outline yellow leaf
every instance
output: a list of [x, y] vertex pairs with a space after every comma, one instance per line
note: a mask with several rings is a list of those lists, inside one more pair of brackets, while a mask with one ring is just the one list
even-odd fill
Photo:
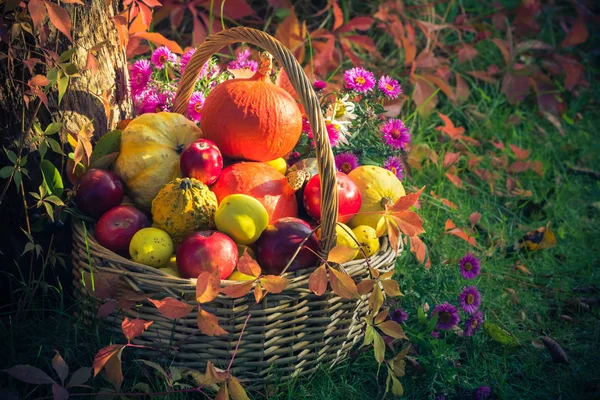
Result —
[[254, 295], [256, 303], [259, 303], [261, 300], [263, 296], [263, 293], [261, 288], [259, 284], [258, 283], [255, 287], [254, 291]]
[[394, 321], [389, 320], [377, 325], [377, 327], [387, 335], [393, 338], [398, 339], [402, 338], [404, 339], [408, 339], [404, 332], [402, 328], [398, 323]]
[[239, 380], [234, 377], [230, 377], [227, 382], [227, 385], [229, 390], [229, 394], [232, 400], [250, 400], [246, 392], [240, 383]]
[[341, 297], [349, 299], [356, 299], [359, 297], [356, 285], [350, 276], [338, 271], [333, 268], [329, 268], [329, 273], [330, 283], [333, 291]]
[[353, 260], [356, 255], [356, 249], [344, 246], [337, 245], [330, 251], [328, 257], [327, 261], [333, 263], [342, 264], [351, 260]]
[[268, 275], [261, 278], [260, 281], [264, 288], [266, 290], [272, 293], [280, 293], [289, 285], [290, 281], [287, 279], [280, 276]]
[[385, 292], [387, 296], [391, 296], [393, 297], [398, 296], [402, 296], [402, 294], [399, 288], [399, 285], [397, 281], [393, 280], [382, 280], [381, 283]]
[[375, 335], [377, 335], [377, 333], [372, 325], [368, 325], [366, 329], [363, 344], [362, 346], [367, 346], [374, 342], [375, 338]]
[[392, 394], [395, 396], [399, 396], [397, 397], [403, 396], [404, 393], [402, 384], [401, 383], [395, 376], [391, 375], [392, 383]]
[[378, 312], [382, 305], [384, 300], [383, 292], [378, 284], [376, 284], [373, 289], [373, 290], [369, 299], [369, 308], [371, 309], [374, 314]]
[[380, 364], [384, 361], [385, 353], [385, 343], [382, 337], [376, 332], [374, 332], [373, 335], [374, 353], [376, 361]]
[[229, 400], [229, 396], [228, 392], [227, 385], [223, 384], [220, 388], [216, 395], [215, 400]]

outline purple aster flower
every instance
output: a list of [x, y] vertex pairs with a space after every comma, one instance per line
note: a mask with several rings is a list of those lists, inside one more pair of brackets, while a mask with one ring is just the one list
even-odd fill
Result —
[[385, 160], [383, 167], [388, 170], [392, 172], [398, 179], [402, 180], [404, 177], [404, 172], [402, 163], [400, 158], [398, 157], [392, 156]]
[[380, 128], [380, 130], [383, 135], [383, 142], [395, 149], [402, 149], [406, 150], [411, 139], [411, 135], [408, 129], [400, 119], [395, 119], [391, 118], [383, 124]]
[[480, 262], [478, 258], [471, 253], [467, 253], [460, 261], [460, 267], [462, 275], [466, 279], [474, 279], [479, 275], [480, 271]]
[[375, 85], [376, 81], [375, 77], [373, 73], [362, 68], [354, 68], [349, 70], [345, 71], [344, 76], [345, 80], [346, 88], [362, 93], [366, 93], [372, 90]]
[[381, 92], [389, 99], [396, 99], [402, 92], [401, 86], [397, 80], [393, 79], [388, 76], [382, 76], [378, 82], [378, 87]]
[[483, 322], [483, 315], [481, 312], [477, 312], [466, 321], [465, 326], [464, 332], [465, 336], [470, 337], [478, 330], [480, 326]]
[[479, 307], [481, 303], [481, 295], [476, 286], [471, 286], [469, 287], [464, 287], [462, 291], [459, 296], [459, 300], [461, 307], [465, 313], [472, 314], [476, 312]]
[[439, 339], [439, 333], [435, 331], [432, 331], [431, 334], [431, 336], [435, 338], [435, 339]]
[[393, 321], [394, 321], [398, 323], [402, 323], [408, 319], [408, 314], [403, 310], [399, 308], [395, 310], [391, 312], [390, 311], [389, 318]]
[[258, 64], [256, 61], [247, 59], [250, 57], [251, 53], [249, 49], [245, 49], [237, 53], [236, 60], [235, 60], [228, 63], [228, 69], [249, 69], [254, 72], [258, 69]]
[[197, 123], [200, 121], [201, 116], [200, 111], [204, 104], [205, 100], [204, 95], [200, 92], [194, 92], [190, 98], [187, 109], [189, 119]]
[[358, 160], [357, 156], [351, 153], [342, 153], [335, 156], [335, 162], [337, 170], [346, 174], [351, 173], [349, 172], [358, 167]]
[[319, 80], [315, 80], [313, 83], [313, 87], [315, 91], [319, 91], [323, 90], [327, 87], [327, 83], [323, 81]]
[[489, 399], [491, 396], [491, 389], [487, 386], [482, 385], [476, 389], [475, 388], [474, 395], [476, 400], [482, 400]]
[[151, 57], [151, 60], [155, 67], [159, 69], [163, 69], [167, 63], [175, 63], [177, 60], [177, 55], [175, 54], [165, 46], [161, 46], [154, 51]]
[[133, 63], [130, 69], [130, 85], [132, 96], [136, 97], [146, 90], [149, 81], [152, 73], [152, 67], [151, 63], [147, 60], [143, 59], [144, 60], [138, 60]]
[[440, 394], [434, 398], [436, 399], [434, 400], [446, 400], [446, 398], [444, 394]]
[[181, 58], [180, 63], [180, 73], [183, 75], [184, 72], [186, 67], [196, 50], [196, 48], [192, 48], [184, 53]]
[[436, 325], [436, 329], [443, 330], [448, 330], [452, 328], [457, 325], [460, 320], [458, 309], [449, 303], [446, 302], [441, 304], [436, 305], [431, 315], [432, 317], [438, 313], [438, 320]]

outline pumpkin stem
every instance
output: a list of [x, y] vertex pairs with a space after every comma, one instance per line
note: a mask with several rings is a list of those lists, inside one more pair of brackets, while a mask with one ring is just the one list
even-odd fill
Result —
[[186, 190], [190, 189], [192, 185], [190, 179], [185, 178], [181, 180], [180, 187], [181, 189]]
[[176, 149], [176, 153], [179, 155], [181, 155], [185, 147], [185, 144], [182, 144], [178, 145]]
[[394, 205], [394, 202], [392, 198], [388, 197], [383, 197], [380, 203], [382, 208], [386, 210]]
[[272, 63], [273, 58], [271, 54], [265, 51], [263, 51], [260, 55], [259, 66], [257, 72], [259, 75], [267, 77], [270, 76], [271, 72], [272, 72], [273, 62]]

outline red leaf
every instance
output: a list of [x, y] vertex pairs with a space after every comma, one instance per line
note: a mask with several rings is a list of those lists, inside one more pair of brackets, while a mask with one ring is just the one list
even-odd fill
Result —
[[50, 82], [44, 75], [40, 75], [38, 74], [33, 77], [29, 80], [29, 84], [33, 86], [46, 86], [50, 84]]
[[174, 41], [170, 40], [166, 38], [161, 34], [156, 32], [139, 32], [132, 36], [143, 38], [147, 40], [158, 46], [165, 46], [175, 53], [182, 54], [183, 52], [182, 48]]
[[308, 284], [309, 290], [319, 296], [323, 295], [327, 289], [328, 277], [326, 268], [324, 263], [314, 271], [310, 276], [308, 280]]
[[216, 267], [212, 272], [206, 271], [202, 272], [199, 276], [197, 280], [196, 289], [196, 299], [198, 303], [207, 303], [213, 300], [218, 296], [220, 289], [220, 282], [219, 273]]
[[441, 118], [444, 123], [444, 127], [437, 127], [436, 130], [440, 131], [446, 134], [453, 139], [460, 139], [465, 131], [465, 127], [455, 127], [453, 122], [444, 114], [438, 112], [439, 117]]
[[420, 52], [415, 61], [417, 65], [417, 68], [424, 69], [433, 69], [437, 67], [440, 63], [438, 59], [434, 55], [432, 51], [424, 50]]
[[444, 168], [448, 168], [454, 164], [458, 161], [460, 157], [460, 153], [448, 152], [444, 155], [443, 166]]
[[530, 162], [518, 161], [517, 161], [513, 163], [508, 167], [508, 172], [513, 173], [520, 173], [526, 171], [530, 169]]
[[157, 7], [161, 7], [162, 5], [159, 1], [155, 0], [143, 0], [141, 1], [149, 7], [152, 8]]
[[561, 47], [565, 47], [572, 46], [583, 43], [588, 39], [589, 34], [584, 20], [582, 16], [578, 16], [569, 33], [561, 43]]
[[32, 19], [34, 30], [38, 30], [40, 27], [47, 13], [46, 9], [42, 0], [30, 0], [27, 6], [30, 15]]
[[232, 298], [237, 298], [245, 296], [252, 288], [254, 281], [249, 281], [240, 284], [236, 284], [227, 286], [221, 289], [221, 293], [222, 293]]
[[121, 325], [124, 336], [130, 341], [135, 338], [143, 334], [143, 333], [154, 321], [148, 321], [140, 319], [135, 319], [131, 320], [128, 318], [126, 316]]
[[451, 219], [447, 219], [444, 230], [446, 234], [451, 234], [456, 236], [466, 241], [471, 245], [477, 247], [477, 243], [475, 238], [469, 235], [459, 228], [456, 228], [455, 225]]
[[192, 305], [182, 302], [172, 297], [166, 297], [165, 299], [159, 300], [148, 299], [151, 303], [155, 305], [160, 313], [164, 316], [168, 318], [174, 319], [183, 318], [190, 314], [194, 308]]
[[56, 383], [53, 379], [49, 377], [46, 373], [39, 369], [35, 367], [28, 365], [17, 365], [10, 368], [1, 370], [14, 378], [26, 383], [39, 385], [42, 384], [52, 384]]
[[464, 44], [458, 51], [458, 63], [463, 63], [467, 61], [469, 61], [475, 58], [478, 54], [477, 50], [471, 45], [469, 44]]
[[61, 0], [61, 3], [71, 4], [75, 4], [84, 5], [84, 3], [80, 0]]
[[470, 95], [470, 90], [468, 85], [467, 84], [462, 78], [460, 74], [457, 73], [455, 74], [456, 78], [456, 97], [458, 102], [461, 103], [465, 102], [469, 97]]
[[62, 384], [64, 385], [69, 372], [69, 368], [62, 357], [59, 352], [55, 350], [55, 355], [52, 360], [52, 366], [53, 368], [56, 372], [60, 379]]
[[458, 176], [453, 174], [449, 172], [448, 171], [445, 175], [450, 181], [451, 183], [457, 187], [462, 189], [464, 187], [463, 182]]
[[393, 249], [396, 256], [398, 255], [399, 247], [400, 233], [400, 229], [394, 220], [386, 217], [385, 223], [386, 221], [387, 232], [389, 243], [391, 248]]
[[359, 297], [356, 285], [350, 276], [339, 271], [333, 268], [330, 268], [329, 271], [330, 282], [332, 290], [342, 298], [351, 299], [356, 299]]
[[508, 102], [513, 105], [523, 101], [526, 98], [530, 91], [529, 79], [527, 76], [519, 75], [511, 72], [507, 72], [504, 77], [502, 83], [501, 92], [506, 95]]
[[93, 364], [94, 372], [94, 378], [104, 367], [106, 372], [108, 379], [118, 390], [123, 380], [121, 365], [121, 354], [126, 345], [116, 344], [101, 348], [95, 355]]
[[116, 308], [117, 306], [117, 302], [115, 301], [109, 301], [107, 302], [102, 304], [98, 309], [96, 314], [96, 318], [102, 318], [106, 317], [112, 313]]
[[89, 69], [93, 76], [97, 73], [98, 69], [97, 61], [93, 54], [90, 52], [88, 52], [85, 69]]
[[143, 4], [138, 3], [139, 9], [140, 9], [140, 13], [138, 14], [138, 18], [140, 14], [142, 18], [142, 23], [147, 27], [149, 27], [151, 23], [152, 19], [152, 10], [145, 5]]
[[268, 275], [260, 278], [260, 283], [263, 285], [264, 289], [272, 293], [280, 293], [290, 284], [290, 280], [287, 279], [280, 276]]
[[305, 53], [304, 41], [307, 33], [306, 26], [306, 22], [300, 23], [292, 7], [289, 14], [278, 26], [275, 33], [275, 37], [283, 43], [294, 55], [301, 64], [304, 61]]
[[57, 4], [53, 3], [49, 1], [45, 1], [44, 4], [47, 10], [49, 18], [53, 25], [61, 32], [73, 43], [73, 40], [70, 33], [71, 25], [72, 25], [71, 20], [67, 12], [61, 7]]
[[530, 168], [535, 172], [541, 177], [543, 177], [543, 164], [539, 161], [535, 161], [531, 164]]
[[344, 19], [343, 13], [341, 9], [337, 3], [337, 0], [329, 0], [329, 3], [332, 7], [334, 18], [334, 24], [333, 29], [334, 31], [341, 27], [343, 25]]
[[415, 84], [412, 96], [412, 100], [414, 101], [418, 108], [420, 114], [425, 116], [431, 113], [431, 112], [436, 106], [438, 101], [437, 94], [434, 95], [435, 90], [427, 81], [421, 78], [417, 78]]
[[493, 38], [492, 41], [499, 49], [501, 52], [504, 59], [505, 63], [507, 66], [511, 64], [511, 58], [507, 43], [506, 41], [497, 38]]
[[[223, 3], [224, 15], [230, 18], [237, 21], [241, 19], [255, 14], [255, 12], [249, 4], [244, 0], [222, 0], [220, 1], [215, 1], [214, 5], [214, 9], [216, 12], [216, 14], [220, 16], [220, 10]], [[212, 33], [216, 33], [214, 29]]]
[[478, 212], [474, 212], [469, 216], [469, 220], [472, 225], [475, 225], [480, 221], [482, 214]]
[[216, 316], [200, 308], [199, 307], [197, 317], [197, 321], [198, 327], [202, 333], [208, 336], [217, 336], [227, 334], [227, 331], [223, 330], [219, 325], [217, 316]]
[[395, 221], [399, 228], [405, 235], [410, 236], [415, 236], [425, 232], [423, 228], [423, 224], [421, 219], [415, 212], [407, 211], [396, 213], [390, 217]]
[[259, 265], [248, 253], [246, 249], [245, 249], [237, 264], [237, 268], [241, 273], [252, 276], [257, 277], [261, 274], [261, 269]]
[[364, 16], [360, 16], [354, 18], [351, 20], [339, 30], [340, 33], [344, 33], [349, 32], [353, 30], [359, 30], [364, 31], [370, 29], [370, 28], [374, 22], [374, 19]]
[[422, 74], [422, 77], [429, 81], [429, 82], [434, 84], [447, 96], [449, 100], [454, 102], [456, 100], [456, 96], [447, 82], [443, 79], [437, 76], [430, 74]]
[[496, 83], [496, 79], [489, 74], [488, 72], [484, 71], [468, 71], [467, 73], [472, 76], [476, 78], [484, 81], [490, 83]]
[[526, 150], [512, 144], [509, 145], [509, 146], [515, 155], [515, 157], [519, 160], [526, 160], [530, 155], [530, 150]]
[[349, 36], [345, 36], [344, 39], [350, 42], [354, 45], [368, 52], [377, 54], [377, 48], [375, 44], [371, 38], [365, 35], [351, 35]]
[[416, 192], [405, 195], [400, 197], [390, 209], [389, 211], [392, 213], [404, 211], [408, 210], [411, 207], [415, 205], [419, 198], [425, 187], [424, 186]]
[[424, 242], [417, 236], [409, 236], [410, 244], [410, 252], [414, 254], [419, 262], [426, 265], [425, 266], [428, 270], [431, 266], [431, 261], [427, 254], [427, 248]]

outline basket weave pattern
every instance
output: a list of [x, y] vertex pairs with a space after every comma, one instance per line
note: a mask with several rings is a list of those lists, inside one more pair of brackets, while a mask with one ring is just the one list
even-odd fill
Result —
[[[244, 379], [248, 383], [260, 383], [277, 379], [284, 380], [312, 373], [321, 365], [334, 363], [344, 358], [355, 343], [361, 340], [367, 306], [365, 300], [345, 300], [329, 290], [322, 296], [315, 296], [308, 288], [308, 279], [312, 270], [301, 270], [284, 274], [292, 283], [280, 294], [269, 294], [257, 305], [251, 292], [243, 298], [234, 299], [221, 295], [208, 304], [203, 304], [203, 309], [219, 317], [219, 325], [229, 334], [212, 337], [199, 334], [195, 311], [184, 318], [172, 320], [161, 315], [153, 304], [143, 298], [158, 299], [172, 297], [195, 305], [195, 279], [184, 279], [169, 275], [160, 270], [128, 260], [101, 246], [81, 221], [73, 221], [73, 270], [76, 295], [82, 300], [89, 299], [89, 288], [84, 287], [85, 275], [98, 274], [118, 274], [120, 290], [140, 294], [136, 307], [112, 313], [106, 320], [107, 329], [120, 333], [123, 317], [138, 318], [154, 322], [146, 332], [131, 342], [152, 347], [140, 351], [145, 358], [202, 370], [210, 360], [216, 367], [225, 369], [229, 364], [248, 314], [250, 313], [231, 371], [234, 376]], [[213, 53], [225, 46], [240, 41], [255, 44], [270, 52], [285, 69], [305, 109], [315, 135], [316, 151], [323, 195], [320, 252], [325, 256], [335, 244], [335, 227], [337, 216], [337, 187], [333, 157], [318, 100], [307, 77], [291, 52], [275, 39], [261, 31], [245, 28], [233, 28], [209, 37], [197, 50], [187, 66], [175, 100], [175, 111], [183, 114], [201, 68]], [[396, 256], [386, 239], [382, 239], [381, 250], [369, 259], [368, 265], [382, 272], [393, 270]], [[356, 282], [369, 277], [366, 260], [354, 260], [343, 265], [344, 269]], [[85, 319], [95, 318], [95, 308], [82, 308]], [[222, 281], [223, 286], [236, 283], [229, 281]]]

